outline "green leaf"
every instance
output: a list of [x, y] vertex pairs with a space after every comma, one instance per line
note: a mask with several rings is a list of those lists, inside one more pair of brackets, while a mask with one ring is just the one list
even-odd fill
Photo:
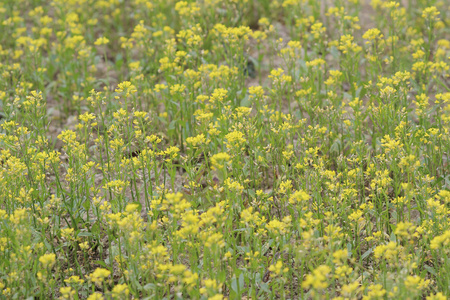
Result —
[[263, 291], [267, 293], [270, 293], [269, 287], [267, 283], [262, 282], [260, 285], [261, 291]]
[[116, 68], [119, 69], [121, 68], [124, 62], [123, 57], [124, 56], [120, 53], [119, 52], [116, 56], [115, 61]]
[[242, 272], [239, 277], [239, 290], [242, 290], [244, 288], [245, 284], [244, 280], [244, 276], [243, 272]]
[[394, 232], [393, 230], [390, 236], [390, 240], [394, 242], [398, 241], [396, 240], [396, 236]]
[[172, 120], [169, 125], [168, 128], [170, 130], [174, 130], [175, 128], [175, 126], [177, 122], [177, 120]]
[[361, 257], [361, 261], [362, 260], [366, 259], [369, 255], [373, 253], [373, 249], [372, 248], [368, 249]]
[[235, 291], [233, 292], [238, 293], [238, 287], [236, 277], [233, 277], [231, 283], [231, 287], [232, 291]]
[[347, 243], [347, 249], [348, 253], [351, 253], [352, 251], [352, 243]]
[[79, 235], [76, 236], [81, 237], [79, 236], [84, 237], [89, 237], [93, 236], [91, 232], [84, 231], [77, 234]]
[[424, 268], [431, 274], [435, 276], [437, 276], [437, 273], [435, 269], [434, 268], [427, 265], [424, 265]]
[[91, 202], [88, 200], [86, 201], [84, 201], [82, 205], [85, 210], [88, 211], [89, 211], [91, 206]]

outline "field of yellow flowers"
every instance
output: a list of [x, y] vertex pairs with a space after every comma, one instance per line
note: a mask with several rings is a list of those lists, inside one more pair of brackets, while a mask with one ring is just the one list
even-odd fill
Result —
[[450, 4], [447, 0], [386, 1], [382, 0], [151, 0], [2, 0], [0, 6], [0, 299], [450, 299]]

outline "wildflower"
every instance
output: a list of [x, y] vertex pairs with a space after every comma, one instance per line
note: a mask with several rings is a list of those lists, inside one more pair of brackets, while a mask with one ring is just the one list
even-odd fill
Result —
[[[128, 97], [133, 94], [137, 92], [137, 90], [135, 86], [129, 81], [125, 81], [120, 83], [119, 83], [116, 89], [115, 90], [116, 93], [125, 95], [125, 97]], [[118, 98], [117, 96], [116, 99]]]
[[352, 53], [356, 54], [362, 50], [362, 48], [355, 43], [353, 42], [354, 38], [352, 35], [343, 35], [340, 40], [340, 44], [338, 48], [340, 50], [344, 53], [342, 54]]
[[320, 58], [316, 59], [315, 59], [311, 61], [306, 62], [306, 66], [309, 67], [315, 67], [320, 66], [318, 67], [324, 66], [326, 65], [326, 61]]
[[105, 298], [99, 293], [96, 292], [92, 294], [86, 299], [89, 300], [102, 300]]
[[68, 283], [69, 284], [80, 284], [84, 283], [84, 280], [79, 277], [74, 275], [69, 278], [64, 280], [64, 282]]
[[109, 270], [101, 268], [97, 268], [94, 272], [86, 276], [90, 279], [89, 280], [98, 285], [99, 285], [104, 282], [106, 278], [110, 276], [111, 272]]
[[368, 43], [373, 42], [373, 41], [382, 39], [383, 37], [383, 35], [380, 30], [376, 28], [371, 28], [373, 29], [369, 29], [363, 34], [362, 38], [367, 40], [369, 41], [365, 43]]
[[250, 96], [249, 98], [251, 99], [255, 98], [257, 99], [261, 99], [263, 97], [264, 93], [264, 89], [260, 86], [250, 86], [248, 91]]
[[325, 265], [321, 265], [312, 271], [312, 273], [307, 275], [305, 279], [302, 283], [302, 287], [305, 288], [312, 288], [318, 290], [325, 289], [327, 288], [329, 284], [327, 278], [330, 272], [331, 272], [331, 268]]
[[405, 286], [410, 290], [420, 290], [424, 289], [429, 285], [431, 281], [430, 280], [426, 280], [416, 275], [417, 276], [407, 276], [404, 282]]
[[342, 264], [347, 258], [348, 254], [347, 250], [343, 249], [339, 250], [338, 250], [333, 253], [333, 262], [338, 265]]
[[118, 298], [121, 297], [127, 299], [129, 294], [129, 289], [127, 285], [128, 284], [119, 284], [115, 286], [114, 287], [112, 290], [112, 295], [114, 298]]
[[364, 295], [362, 299], [364, 300], [377, 299], [383, 297], [388, 292], [384, 289], [383, 289], [382, 285], [378, 284], [373, 284], [375, 285], [370, 285], [368, 288], [369, 291], [368, 291], [367, 295]]
[[98, 46], [102, 45], [105, 45], [109, 43], [109, 39], [108, 39], [105, 37], [101, 37], [99, 38], [95, 41], [94, 45]]
[[222, 88], [220, 88], [214, 90], [210, 98], [210, 102], [214, 104], [215, 103], [224, 103], [226, 98], [227, 98], [228, 92], [228, 91]]
[[270, 265], [268, 270], [271, 272], [271, 277], [277, 277], [289, 272], [289, 268], [287, 267], [283, 267], [283, 262], [280, 260], [278, 260], [276, 264], [277, 265]]
[[292, 193], [289, 198], [289, 203], [294, 204], [292, 205], [304, 203], [308, 201], [310, 199], [310, 195], [305, 192], [306, 191], [300, 190]]
[[280, 194], [285, 194], [289, 192], [292, 189], [293, 185], [292, 187], [292, 182], [291, 180], [287, 180], [282, 182], [281, 181], [279, 188]]
[[182, 281], [190, 288], [195, 287], [193, 286], [197, 285], [199, 277], [198, 273], [194, 273], [189, 270], [187, 270], [183, 273], [183, 277]]
[[416, 226], [409, 222], [399, 222], [394, 232], [399, 238], [411, 238], [413, 233], [415, 232]]
[[230, 155], [224, 152], [220, 152], [212, 156], [211, 159], [212, 169], [223, 169], [226, 165], [230, 159]]
[[244, 186], [239, 183], [238, 181], [234, 181], [233, 179], [229, 178], [227, 178], [224, 183], [224, 184], [229, 190], [234, 192], [238, 194], [241, 194], [244, 189]]
[[438, 19], [438, 17], [437, 17], [440, 13], [435, 6], [425, 8], [422, 12], [422, 18], [426, 19], [430, 21], [437, 21]]
[[351, 267], [347, 266], [343, 265], [345, 266], [339, 266], [336, 268], [334, 277], [338, 279], [344, 278], [348, 278], [352, 272], [353, 270]]
[[44, 269], [50, 268], [55, 264], [56, 260], [56, 255], [53, 253], [49, 253], [51, 254], [46, 254], [40, 257], [39, 260]]
[[450, 230], [447, 230], [441, 235], [435, 237], [431, 240], [430, 244], [430, 248], [435, 250], [436, 249], [443, 248], [441, 249], [446, 249], [449, 244], [450, 246]]
[[117, 194], [117, 195], [122, 193], [123, 189], [127, 186], [127, 183], [122, 180], [114, 180], [107, 183], [102, 187], [105, 189], [111, 189], [113, 193]]
[[377, 246], [374, 250], [374, 255], [376, 259], [384, 258], [389, 261], [394, 261], [401, 252], [402, 250], [401, 246], [399, 245], [395, 242], [391, 241], [386, 245], [381, 245]]
[[290, 217], [286, 217], [281, 221], [280, 221], [276, 219], [270, 221], [266, 226], [266, 227], [269, 231], [275, 235], [283, 234], [287, 232], [287, 228], [289, 228], [291, 224], [290, 225], [291, 220]]
[[315, 22], [311, 27], [311, 33], [314, 37], [316, 40], [323, 36], [326, 31], [326, 27], [323, 26], [323, 23], [319, 22]]
[[165, 151], [161, 151], [160, 155], [163, 155], [167, 157], [165, 160], [167, 162], [171, 162], [176, 158], [178, 157], [178, 152], [179, 154], [180, 150], [178, 147], [174, 146], [169, 146]]
[[200, 236], [200, 238], [204, 241], [204, 245], [206, 248], [210, 248], [214, 246], [218, 246], [218, 247], [222, 248], [226, 245], [223, 235], [219, 232], [215, 233], [207, 232], [203, 232]]
[[71, 288], [73, 287], [61, 287], [60, 290], [61, 295], [60, 299], [73, 299], [76, 292]]
[[209, 139], [208, 141], [203, 133], [194, 137], [190, 137], [186, 138], [186, 143], [191, 146], [195, 148], [200, 146], [208, 144], [210, 141]]
[[344, 295], [345, 296], [349, 297], [357, 290], [360, 285], [361, 284], [357, 281], [355, 281], [352, 283], [346, 284], [342, 286], [342, 292]]
[[229, 133], [224, 137], [226, 138], [228, 147], [236, 149], [246, 142], [246, 140], [243, 133], [239, 131], [234, 131]]
[[447, 298], [445, 295], [440, 292], [436, 293], [435, 295], [431, 295], [426, 297], [426, 300], [446, 300]]
[[65, 228], [61, 230], [61, 236], [66, 239], [70, 239], [73, 238], [74, 229], [72, 228]]

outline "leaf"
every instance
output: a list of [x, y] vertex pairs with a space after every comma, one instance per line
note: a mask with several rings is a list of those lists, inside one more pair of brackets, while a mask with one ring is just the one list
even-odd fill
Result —
[[352, 251], [352, 243], [347, 243], [347, 249], [348, 253], [351, 253]]
[[91, 237], [92, 235], [92, 233], [90, 232], [85, 231], [78, 233], [77, 237], [78, 236], [79, 237]]
[[85, 210], [88, 211], [89, 211], [91, 206], [91, 202], [89, 201], [84, 201], [82, 205]]
[[390, 240], [394, 242], [398, 241], [396, 240], [396, 236], [394, 232], [393, 230], [390, 236]]
[[239, 253], [243, 254], [248, 252], [250, 249], [248, 246], [237, 246], [238, 253]]
[[267, 293], [270, 293], [269, 287], [267, 283], [262, 282], [260, 285], [261, 292], [262, 291], [263, 291]]
[[242, 272], [239, 277], [239, 290], [242, 290], [244, 288], [245, 284], [244, 280], [244, 276], [243, 272]]
[[152, 283], [149, 283], [143, 286], [143, 288], [144, 290], [149, 291], [154, 290], [156, 286], [156, 285]]
[[249, 107], [251, 106], [251, 102], [248, 94], [246, 94], [244, 98], [241, 101], [241, 106], [245, 107]]
[[427, 265], [424, 265], [424, 268], [431, 274], [437, 276], [437, 273], [435, 269], [434, 268]]
[[369, 255], [373, 253], [373, 249], [372, 248], [368, 249], [361, 257], [361, 261], [362, 260], [366, 259]]
[[442, 177], [437, 178], [432, 185], [433, 189], [434, 188], [443, 181], [444, 181], [445, 178], [441, 176]]
[[116, 68], [119, 69], [121, 68], [124, 62], [123, 57], [124, 56], [120, 53], [119, 52], [116, 56], [115, 61]]
[[232, 291], [235, 291], [233, 292], [238, 293], [238, 287], [236, 277], [233, 277], [231, 283], [231, 287]]
[[177, 120], [172, 120], [169, 125], [168, 128], [170, 130], [174, 130], [175, 128], [175, 126], [177, 122]]
[[340, 137], [336, 138], [330, 148], [330, 152], [337, 154], [339, 154], [342, 147], [342, 144], [340, 138], [338, 138]]

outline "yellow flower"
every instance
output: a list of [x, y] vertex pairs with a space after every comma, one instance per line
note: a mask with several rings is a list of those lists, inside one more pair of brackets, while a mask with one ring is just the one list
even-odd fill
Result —
[[72, 276], [69, 278], [64, 280], [64, 282], [68, 283], [69, 284], [80, 284], [84, 283], [84, 280], [82, 279], [78, 276]]
[[72, 228], [63, 228], [65, 229], [61, 229], [61, 236], [66, 239], [72, 239], [73, 237], [74, 229]]
[[281, 221], [275, 219], [269, 222], [266, 226], [267, 230], [273, 234], [276, 235], [282, 234], [286, 233], [291, 224], [291, 220], [289, 216], [287, 216]]
[[109, 270], [101, 268], [97, 268], [94, 272], [87, 276], [90, 280], [91, 281], [96, 284], [101, 284], [111, 273]]
[[438, 294], [428, 296], [427, 295], [426, 300], [445, 300], [448, 298], [445, 296], [440, 292], [436, 293]]
[[289, 199], [289, 203], [293, 204], [293, 205], [306, 202], [311, 198], [309, 194], [302, 190], [298, 190], [300, 191], [296, 191], [290, 195]]
[[186, 138], [186, 143], [192, 147], [194, 147], [195, 148], [209, 143], [210, 141], [208, 138], [207, 140], [205, 136], [203, 133], [194, 137], [190, 137]]
[[384, 289], [383, 289], [382, 285], [378, 284], [374, 284], [376, 285], [370, 285], [368, 288], [369, 291], [368, 291], [367, 295], [363, 296], [363, 300], [377, 299], [382, 297], [388, 292]]
[[329, 284], [327, 278], [328, 274], [331, 272], [331, 268], [325, 265], [321, 265], [311, 272], [313, 273], [307, 275], [305, 279], [302, 283], [302, 287], [304, 288], [323, 289], [327, 288]]
[[338, 265], [339, 265], [346, 261], [348, 254], [347, 250], [343, 249], [339, 250], [338, 250], [333, 253], [333, 262]]
[[421, 290], [425, 288], [429, 285], [431, 281], [430, 280], [426, 280], [416, 275], [414, 276], [407, 276], [405, 281], [404, 282], [406, 287], [410, 290]]
[[51, 268], [54, 264], [56, 260], [56, 255], [53, 253], [49, 253], [51, 254], [45, 254], [39, 258], [39, 262], [41, 263], [44, 268]]
[[440, 235], [435, 237], [431, 240], [430, 244], [430, 248], [433, 249], [437, 249], [441, 248], [446, 249], [450, 243], [450, 230], [449, 230]]
[[340, 40], [340, 44], [338, 48], [340, 50], [344, 53], [342, 54], [352, 53], [356, 54], [362, 50], [362, 48], [355, 43], [353, 42], [354, 38], [352, 35], [343, 35]]
[[[383, 35], [380, 30], [376, 28], [371, 28], [373, 29], [369, 29], [362, 35], [363, 39], [365, 39], [369, 41], [373, 41], [377, 39], [382, 39], [383, 37]], [[366, 42], [369, 43], [371, 42]]]
[[283, 264], [281, 260], [278, 260], [276, 264], [277, 265], [270, 265], [268, 270], [271, 272], [271, 277], [274, 277], [281, 276], [286, 273], [289, 272], [289, 268], [287, 267], [283, 268]]
[[389, 261], [390, 260], [394, 261], [401, 252], [402, 250], [402, 246], [393, 241], [392, 241], [385, 245], [381, 245], [377, 246], [374, 250], [374, 254], [375, 258], [379, 259], [384, 258]]
[[225, 136], [225, 137], [227, 141], [227, 146], [231, 148], [237, 148], [239, 147], [246, 142], [246, 141], [245, 137], [243, 133], [239, 131], [234, 131], [229, 133]]
[[230, 155], [224, 152], [220, 152], [212, 156], [211, 159], [212, 169], [221, 169], [225, 167], [227, 162], [230, 160]]
[[431, 21], [437, 21], [438, 19], [438, 17], [437, 17], [440, 13], [435, 6], [431, 6], [424, 9], [422, 13], [422, 17]]
[[87, 299], [88, 300], [102, 300], [105, 298], [99, 293], [93, 293], [95, 294], [91, 294]]
[[94, 45], [98, 46], [102, 45], [105, 45], [109, 43], [109, 39], [108, 39], [105, 37], [101, 37], [99, 38], [95, 41]]
[[112, 294], [113, 298], [115, 298], [124, 297], [126, 300], [129, 294], [129, 289], [127, 285], [128, 284], [119, 284], [115, 286], [114, 287], [112, 290]]
[[60, 290], [61, 295], [60, 299], [72, 299], [76, 292], [71, 288], [73, 287], [61, 287]]
[[360, 284], [358, 281], [354, 281], [353, 283], [350, 283], [342, 286], [342, 292], [345, 296], [349, 297], [351, 294], [357, 290]]

